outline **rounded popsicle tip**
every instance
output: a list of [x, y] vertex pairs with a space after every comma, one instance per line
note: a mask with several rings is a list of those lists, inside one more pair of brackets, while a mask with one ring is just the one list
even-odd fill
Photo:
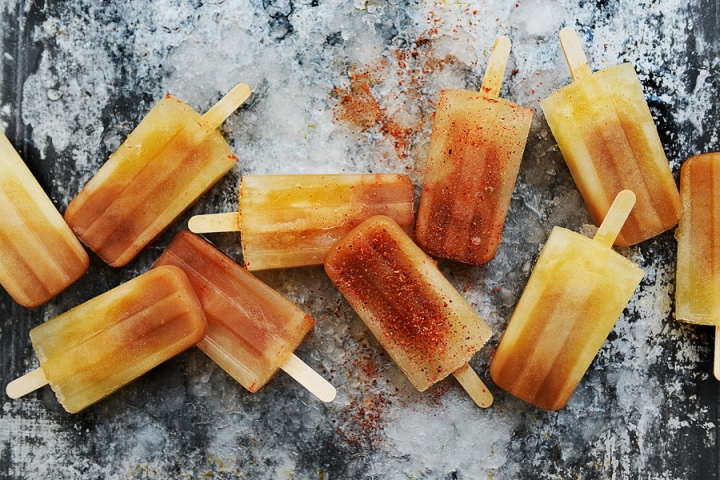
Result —
[[18, 399], [48, 384], [48, 381], [42, 368], [38, 368], [14, 380], [7, 385], [6, 390], [6, 394], [13, 399]]
[[591, 75], [592, 73], [583, 49], [579, 39], [577, 33], [573, 27], [564, 27], [559, 34], [560, 43], [574, 81], [576, 81]]
[[480, 90], [483, 95], [490, 98], [498, 98], [500, 89], [511, 50], [511, 42], [507, 36], [501, 36], [495, 40]]
[[288, 374], [316, 397], [320, 400], [326, 403], [332, 402], [336, 397], [336, 388], [301, 360], [292, 353], [288, 359], [280, 368]]
[[198, 234], [202, 233], [233, 232], [240, 231], [239, 213], [235, 212], [233, 213], [205, 214], [201, 215], [196, 215], [190, 218], [188, 222], [188, 229], [192, 232]]
[[482, 408], [487, 408], [491, 406], [495, 398], [473, 369], [466, 363], [452, 373], [455, 377], [477, 405]]
[[566, 26], [560, 30], [559, 36], [562, 38], [569, 36], [577, 36], [577, 34], [575, 28], [571, 26]]
[[209, 110], [203, 116], [203, 120], [207, 123], [210, 128], [217, 128], [238, 108], [249, 98], [252, 93], [251, 87], [243, 83], [239, 83]]
[[511, 47], [511, 42], [508, 36], [499, 36], [501, 37], [497, 37], [493, 45], [493, 51], [498, 50], [507, 50], [509, 51]]
[[333, 401], [336, 397], [336, 390], [333, 386], [328, 383], [327, 385], [323, 387], [321, 391], [316, 390], [313, 394], [320, 400], [325, 403], [329, 403]]

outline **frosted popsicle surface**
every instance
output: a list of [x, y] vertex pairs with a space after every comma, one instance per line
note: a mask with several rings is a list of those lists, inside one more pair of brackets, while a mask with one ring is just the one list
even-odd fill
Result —
[[240, 191], [240, 226], [245, 267], [252, 270], [295, 267], [322, 264], [326, 254], [332, 245], [364, 220], [374, 215], [383, 215], [391, 217], [409, 232], [413, 222], [413, 186], [408, 176], [395, 174], [338, 174], [334, 175], [274, 175], [242, 177]]
[[88, 255], [53, 204], [4, 134], [0, 133], [0, 213], [0, 283], [19, 304], [31, 309], [48, 301], [84, 274], [89, 264]]
[[575, 182], [583, 197], [595, 224], [600, 225], [617, 194], [624, 189], [632, 190], [638, 199], [636, 204], [616, 241], [616, 245], [625, 246], [632, 245], [653, 237], [675, 226], [682, 214], [682, 206], [677, 188], [639, 81], [631, 64], [623, 64], [598, 71], [559, 90], [540, 102], [548, 122]]
[[676, 303], [676, 317], [685, 322], [708, 325], [718, 325], [720, 321], [720, 153], [710, 153], [689, 158], [682, 166], [680, 189], [684, 211], [676, 233], [677, 242]]
[[489, 338], [491, 334], [490, 328], [439, 271], [434, 261], [421, 250], [393, 220], [382, 216], [375, 216], [365, 221], [332, 247], [326, 258], [324, 270], [393, 359], [418, 390], [423, 391], [467, 363]]
[[177, 267], [169, 266], [152, 270], [89, 301], [31, 330], [30, 336], [42, 368], [59, 401], [68, 412], [75, 413], [98, 401], [171, 357], [192, 346], [203, 338], [207, 326], [204, 313], [195, 293], [185, 274]]
[[154, 265], [174, 265], [182, 269], [187, 275], [196, 292], [207, 316], [208, 328], [206, 337], [196, 345], [241, 384], [251, 392], [255, 392], [265, 385], [296, 349], [314, 324], [313, 318], [280, 294], [258, 279], [200, 237], [189, 232], [180, 232]]
[[137, 253], [160, 234], [183, 212], [233, 167], [237, 159], [219, 132], [207, 126], [200, 115], [182, 101], [168, 95], [155, 106], [70, 204], [65, 214], [66, 220], [78, 237], [111, 266], [123, 266], [133, 259]]
[[636, 264], [601, 244], [574, 232], [555, 226], [543, 249], [490, 366], [491, 376], [497, 385], [529, 403], [548, 410], [557, 410], [565, 405], [618, 319], [643, 277], [643, 272]]
[[445, 90], [441, 92], [434, 121], [427, 168], [422, 191], [416, 227], [416, 242], [430, 255], [478, 265], [486, 263], [493, 258], [501, 241], [504, 222], [522, 158], [533, 114], [532, 109], [519, 106], [502, 99], [485, 97], [479, 93], [461, 90]]

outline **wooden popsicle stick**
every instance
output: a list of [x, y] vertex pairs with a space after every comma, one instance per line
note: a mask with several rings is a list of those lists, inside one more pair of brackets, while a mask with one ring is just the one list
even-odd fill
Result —
[[503, 36], [496, 38], [483, 80], [480, 91], [485, 96], [491, 98], [495, 98], [499, 97], [500, 88], [503, 80], [504, 74], [511, 49], [511, 43], [508, 37]]
[[561, 45], [572, 76], [574, 81], [576, 81], [591, 75], [592, 73], [586, 57], [574, 27], [567, 27], [562, 29], [559, 35]]
[[14, 380], [7, 385], [6, 390], [7, 395], [12, 399], [16, 399], [28, 394], [48, 384], [49, 383], [42, 368], [38, 368]]
[[634, 193], [630, 190], [622, 190], [616, 197], [598, 230], [593, 240], [598, 242], [604, 245], [608, 248], [612, 246], [616, 238], [623, 226], [630, 212], [635, 205], [636, 197]]
[[296, 356], [293, 353], [290, 357], [280, 368], [288, 374], [315, 396], [322, 401], [327, 403], [334, 400], [336, 396], [336, 389], [326, 380]]
[[716, 326], [715, 338], [714, 357], [713, 372], [716, 379], [720, 381], [720, 325]]
[[239, 213], [221, 213], [219, 214], [210, 214], [198, 215], [191, 217], [188, 223], [188, 227], [191, 232], [196, 233], [236, 232], [240, 230]]
[[245, 84], [238, 84], [219, 101], [204, 114], [202, 118], [206, 122], [208, 126], [214, 129], [218, 127], [241, 105], [250, 97], [252, 91], [249, 85]]
[[482, 408], [487, 408], [492, 405], [494, 399], [492, 394], [473, 369], [466, 363], [455, 371], [452, 373], [455, 377], [477, 405]]

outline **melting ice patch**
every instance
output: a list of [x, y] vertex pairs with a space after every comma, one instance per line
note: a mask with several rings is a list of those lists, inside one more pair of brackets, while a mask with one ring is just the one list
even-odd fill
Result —
[[518, 3], [516, 8], [511, 14], [509, 18], [511, 24], [517, 28], [518, 35], [522, 38], [528, 38], [540, 40], [556, 36], [561, 27], [566, 20], [566, 11], [560, 3], [549, 0], [528, 0]]

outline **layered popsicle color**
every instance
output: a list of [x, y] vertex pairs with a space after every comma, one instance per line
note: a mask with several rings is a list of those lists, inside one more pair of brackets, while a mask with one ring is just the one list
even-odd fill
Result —
[[680, 189], [684, 210], [684, 214], [676, 231], [677, 245], [676, 295], [676, 318], [689, 323], [720, 326], [720, 153], [710, 153], [693, 157], [685, 161], [681, 169]]
[[196, 292], [206, 314], [208, 323], [207, 335], [196, 345], [250, 392], [258, 392], [287, 361], [314, 324], [313, 318], [280, 294], [258, 279], [200, 237], [189, 232], [180, 232], [154, 265], [174, 265], [182, 269], [187, 275]]
[[[501, 36], [496, 45], [480, 93], [462, 90], [441, 90], [433, 126], [428, 160], [418, 213], [415, 237], [419, 246], [430, 255], [478, 265], [485, 264], [494, 257], [502, 239], [502, 230], [524, 150], [533, 115], [533, 109], [519, 106], [497, 96], [510, 48], [509, 40]], [[498, 68], [493, 70], [494, 63], [499, 63]]]
[[425, 254], [391, 218], [376, 216], [365, 221], [340, 240], [328, 253], [325, 262], [325, 271], [399, 367], [418, 390], [422, 391], [465, 365], [490, 337], [490, 329], [458, 292], [441, 274], [434, 261]]
[[376, 215], [384, 215], [392, 218], [409, 233], [413, 224], [414, 194], [412, 183], [408, 176], [396, 174], [338, 174], [334, 175], [277, 175], [245, 176], [241, 179], [239, 207], [239, 219], [245, 267], [251, 270], [297, 267], [322, 264], [326, 254], [333, 244], [366, 219]]
[[15, 150], [4, 134], [0, 133], [0, 213], [0, 283], [19, 305], [31, 308], [44, 304], [82, 276], [88, 268], [89, 257], [54, 205]]
[[585, 62], [589, 75], [576, 77], [573, 83], [559, 90], [540, 102], [542, 109], [566, 163], [596, 225], [600, 225], [617, 194], [624, 189], [632, 190], [637, 198], [637, 203], [616, 241], [617, 246], [629, 246], [653, 237], [675, 226], [682, 215], [682, 206], [677, 188], [638, 78], [631, 64], [623, 64], [607, 68], [590, 74]]
[[186, 209], [235, 165], [237, 159], [224, 139], [216, 129], [218, 124], [196, 112], [182, 101], [168, 95], [157, 104], [70, 204], [64, 217], [78, 237], [107, 263], [117, 267], [125, 265], [160, 234]]
[[42, 370], [63, 407], [70, 413], [75, 413], [98, 401], [171, 357], [192, 346], [204, 337], [207, 326], [205, 316], [197, 297], [186, 275], [177, 267], [167, 266], [152, 270], [89, 301], [31, 330], [30, 336]]
[[526, 287], [518, 303], [490, 366], [490, 374], [497, 385], [516, 396], [543, 409], [558, 410], [566, 404], [642, 279], [644, 272], [635, 264], [610, 248], [617, 232], [607, 237], [603, 229], [592, 239], [560, 227], [555, 227], [543, 248]]

